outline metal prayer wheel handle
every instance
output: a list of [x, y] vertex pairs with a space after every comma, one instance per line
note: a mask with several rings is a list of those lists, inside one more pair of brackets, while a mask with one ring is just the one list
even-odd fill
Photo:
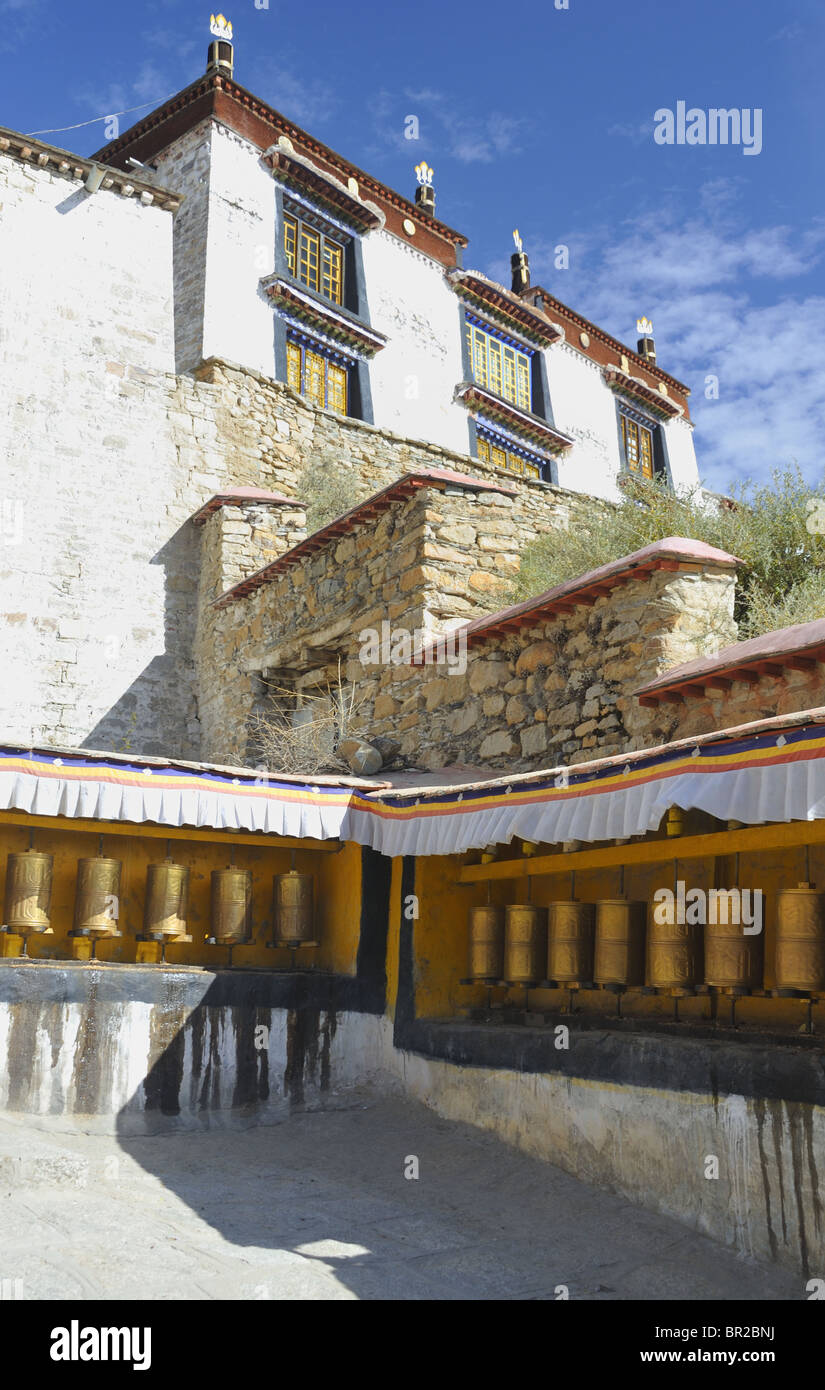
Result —
[[469, 915], [469, 958], [468, 975], [471, 980], [490, 983], [503, 979], [504, 966], [505, 913], [502, 907], [485, 905], [471, 908]]
[[562, 984], [583, 984], [593, 981], [595, 914], [595, 904], [570, 900], [551, 902], [548, 907], [548, 931], [547, 978]]
[[777, 896], [777, 913], [775, 947], [775, 966], [776, 988], [811, 993], [825, 990], [825, 895], [816, 892], [815, 887], [808, 883], [800, 883], [796, 888], [783, 890]]
[[742, 924], [724, 922], [707, 923], [704, 929], [705, 984], [712, 988], [722, 989], [732, 993], [747, 993], [762, 986], [763, 976], [763, 934], [745, 936]]
[[3, 922], [10, 934], [23, 936], [53, 934], [49, 916], [51, 904], [53, 877], [53, 855], [30, 850], [17, 854], [8, 854]]
[[186, 934], [189, 893], [190, 871], [188, 867], [174, 863], [170, 858], [165, 861], [148, 864], [144, 916], [143, 940], [173, 940], [185, 938]]
[[251, 870], [230, 867], [211, 871], [211, 941], [221, 945], [234, 945], [248, 942], [252, 934], [252, 906], [253, 876]]
[[645, 985], [645, 948], [647, 905], [643, 902], [617, 898], [599, 900], [595, 905], [595, 937], [593, 979], [598, 985], [630, 987]]
[[[647, 980], [650, 987], [677, 993], [693, 993], [701, 978], [701, 927], [687, 923], [656, 921], [657, 908], [661, 913], [666, 904], [652, 902], [649, 906], [647, 941]], [[677, 915], [674, 903], [673, 916]]]
[[314, 881], [312, 876], [299, 873], [293, 869], [286, 873], [274, 876], [273, 883], [273, 945], [293, 947], [317, 945], [314, 923]]
[[544, 910], [535, 906], [515, 904], [505, 907], [504, 963], [503, 976], [506, 983], [532, 985], [543, 978], [546, 946], [546, 923]]
[[118, 930], [122, 862], [114, 859], [99, 857], [78, 859], [73, 930], [71, 935], [88, 935], [98, 937], [118, 937], [123, 934]]

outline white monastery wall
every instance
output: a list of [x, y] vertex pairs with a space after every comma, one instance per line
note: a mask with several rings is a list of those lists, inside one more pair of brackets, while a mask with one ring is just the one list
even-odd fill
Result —
[[376, 230], [363, 238], [364, 270], [372, 325], [391, 339], [373, 360], [370, 372], [375, 424], [384, 428], [464, 453], [470, 449], [467, 410], [453, 402], [454, 391], [463, 379], [459, 301], [446, 282], [442, 267], [389, 233]]

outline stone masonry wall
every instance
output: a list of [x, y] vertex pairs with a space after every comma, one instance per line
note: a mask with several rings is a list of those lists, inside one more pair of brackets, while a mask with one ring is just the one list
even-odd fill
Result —
[[312, 406], [285, 384], [212, 358], [178, 384], [178, 408], [181, 419], [192, 413], [202, 422], [202, 438], [210, 454], [232, 454], [244, 475], [256, 470], [260, 486], [296, 495], [298, 479], [307, 463], [318, 469], [350, 470], [352, 474], [352, 507], [408, 472], [442, 467], [507, 484], [518, 494], [517, 512], [525, 539], [568, 522], [588, 499], [553, 485], [503, 472], [469, 455], [454, 452]]
[[400, 736], [403, 755], [430, 770], [454, 763], [524, 770], [575, 763], [649, 745], [671, 737], [678, 718], [672, 710], [656, 724], [632, 694], [643, 681], [706, 652], [708, 637], [707, 611], [716, 613], [717, 632], [721, 613], [727, 612], [731, 635], [735, 633], [732, 615], [735, 579], [731, 571], [698, 569], [657, 570], [599, 597], [592, 606], [579, 603], [571, 614], [544, 617], [515, 633], [494, 634], [470, 646], [464, 675], [440, 667], [396, 669], [392, 687], [393, 709], [382, 705], [383, 718], [374, 720], [369, 732]]
[[825, 666], [818, 664], [810, 672], [783, 667], [781, 675], [773, 676], [762, 675], [756, 683], [734, 680], [730, 689], [714, 688], [712, 678], [707, 678], [705, 696], [688, 696], [677, 703], [663, 702], [645, 711], [652, 741], [658, 742], [669, 729], [668, 737], [678, 739], [718, 729], [733, 728], [743, 724], [825, 705]]
[[[396, 668], [388, 662], [364, 666], [358, 657], [364, 643], [359, 634], [370, 628], [380, 635], [386, 623], [394, 633], [441, 632], [482, 614], [489, 593], [501, 592], [517, 566], [515, 500], [504, 493], [466, 490], [451, 496], [428, 486], [409, 499], [395, 502], [376, 518], [355, 523], [347, 536], [331, 538], [321, 550], [305, 555], [251, 593], [217, 609], [204, 603], [197, 646], [204, 759], [224, 762], [249, 758], [246, 724], [262, 692], [258, 673], [267, 669], [282, 672], [278, 679], [300, 691], [336, 679], [339, 655], [348, 680], [358, 685], [362, 702], [359, 718], [387, 720], [396, 706], [388, 690]], [[212, 547], [216, 516], [205, 527], [204, 545]], [[215, 571], [206, 551], [203, 564]]]

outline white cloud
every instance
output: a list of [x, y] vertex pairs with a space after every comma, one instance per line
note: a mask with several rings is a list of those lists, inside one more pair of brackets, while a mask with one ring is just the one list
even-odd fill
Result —
[[[746, 226], [732, 210], [737, 191], [719, 179], [707, 185], [687, 216], [674, 206], [668, 216], [658, 212], [613, 228], [589, 228], [587, 235], [560, 235], [555, 241], [525, 238], [533, 279], [623, 341], [635, 347], [635, 319], [643, 313], [652, 317], [660, 365], [692, 387], [691, 407], [700, 472], [710, 486], [721, 491], [739, 477], [769, 478], [772, 468], [795, 460], [810, 479], [821, 479], [825, 457], [825, 399], [822, 364], [825, 359], [825, 297], [809, 290], [805, 276], [821, 262], [825, 249], [825, 225], [818, 223], [798, 232], [785, 225]], [[553, 264], [554, 243], [571, 246], [571, 270], [560, 273]], [[705, 377], [719, 377], [719, 400], [705, 399]], [[505, 260], [490, 265], [487, 272], [508, 284]]]

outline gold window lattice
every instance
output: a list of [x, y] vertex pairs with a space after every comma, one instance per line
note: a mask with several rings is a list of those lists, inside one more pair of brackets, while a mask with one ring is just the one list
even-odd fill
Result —
[[348, 403], [347, 380], [347, 370], [310, 348], [290, 340], [287, 343], [287, 381], [290, 386], [314, 404], [346, 416]]
[[540, 465], [482, 436], [478, 436], [478, 458], [494, 466], [513, 472], [525, 477], [541, 478], [541, 469]]
[[629, 470], [640, 473], [644, 476], [652, 479], [654, 470], [653, 463], [653, 445], [652, 432], [623, 414], [621, 416], [623, 445], [626, 465]]
[[335, 303], [342, 304], [343, 288], [343, 247], [292, 216], [284, 216], [284, 248], [288, 267], [291, 274], [309, 288], [319, 292]]
[[475, 325], [470, 323], [467, 330], [473, 376], [476, 381], [496, 394], [526, 410], [531, 410], [531, 383], [530, 360], [528, 356]]

